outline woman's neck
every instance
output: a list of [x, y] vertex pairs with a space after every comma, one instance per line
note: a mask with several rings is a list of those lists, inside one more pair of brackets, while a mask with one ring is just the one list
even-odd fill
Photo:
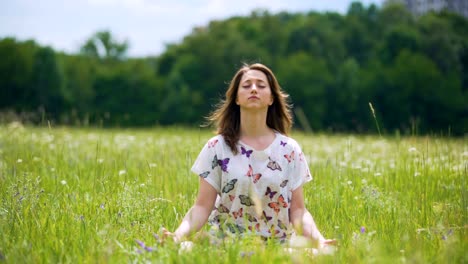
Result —
[[267, 112], [249, 112], [241, 111], [240, 120], [240, 140], [253, 147], [258, 150], [261, 150], [267, 147], [275, 138], [275, 134], [273, 130], [267, 126], [266, 120]]

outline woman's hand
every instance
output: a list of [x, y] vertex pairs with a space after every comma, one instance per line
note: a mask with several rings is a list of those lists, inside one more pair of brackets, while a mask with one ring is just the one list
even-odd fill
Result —
[[328, 246], [336, 246], [338, 243], [339, 242], [335, 239], [325, 239], [321, 241], [320, 242], [320, 247], [322, 248]]
[[161, 228], [158, 235], [156, 235], [156, 238], [160, 244], [164, 244], [167, 240], [168, 239], [172, 239], [175, 243], [179, 243], [180, 242], [180, 238], [177, 237], [175, 233], [171, 232], [164, 227], [161, 227]]

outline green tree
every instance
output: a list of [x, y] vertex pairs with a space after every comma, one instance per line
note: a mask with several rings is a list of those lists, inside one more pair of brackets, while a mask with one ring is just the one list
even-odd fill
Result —
[[110, 31], [98, 31], [89, 38], [84, 44], [81, 48], [81, 53], [87, 56], [95, 58], [106, 59], [115, 59], [120, 60], [125, 58], [125, 55], [129, 45], [127, 40], [120, 42], [115, 39], [112, 35]]
[[33, 70], [31, 80], [32, 89], [30, 91], [29, 98], [33, 105], [42, 108], [47, 113], [51, 113], [54, 118], [58, 118], [61, 112], [65, 111], [66, 103], [66, 98], [68, 97], [66, 89], [64, 85], [64, 77], [62, 69], [57, 61], [55, 53], [50, 47], [41, 47], [36, 51], [34, 58]]
[[0, 100], [0, 109], [11, 109], [20, 111], [25, 110], [30, 110], [34, 108], [29, 101], [32, 87], [31, 82], [32, 75], [34, 71], [33, 67], [34, 61], [34, 55], [38, 46], [32, 41], [21, 43], [12, 38], [5, 38], [0, 41], [0, 69], [0, 89], [1, 93]]

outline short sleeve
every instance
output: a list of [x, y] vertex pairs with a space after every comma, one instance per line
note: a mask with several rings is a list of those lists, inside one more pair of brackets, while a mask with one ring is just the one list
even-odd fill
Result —
[[219, 140], [216, 136], [207, 142], [199, 154], [192, 167], [191, 171], [203, 178], [211, 185], [215, 188], [219, 194], [221, 189], [220, 187], [221, 183], [221, 170], [219, 166], [217, 166], [218, 159], [217, 157], [217, 153], [216, 149], [218, 148], [217, 144]]
[[302, 150], [298, 144], [296, 143], [294, 147], [294, 152], [296, 153], [293, 162], [292, 171], [290, 176], [292, 180], [292, 181], [291, 185], [292, 191], [296, 189], [306, 183], [312, 180], [312, 179], [309, 167], [304, 154]]

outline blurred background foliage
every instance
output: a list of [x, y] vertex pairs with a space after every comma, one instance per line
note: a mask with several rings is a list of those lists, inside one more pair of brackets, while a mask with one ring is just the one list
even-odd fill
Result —
[[360, 2], [353, 2], [345, 15], [334, 13], [270, 13], [264, 10], [255, 10], [247, 17], [233, 17], [220, 21], [212, 21], [204, 27], [197, 27], [179, 43], [169, 44], [161, 55], [143, 58], [127, 58], [126, 53], [129, 43], [116, 41], [110, 31], [98, 31], [84, 42], [79, 54], [66, 54], [39, 45], [32, 40], [22, 42], [12, 38], [0, 38], [0, 103], [1, 121], [6, 122], [14, 117], [37, 125], [49, 121], [57, 124], [87, 126], [111, 126], [200, 125], [224, 93], [230, 80], [242, 63], [262, 62], [276, 73], [282, 87], [289, 93], [296, 110], [296, 127], [318, 131], [377, 133], [376, 123], [369, 107], [369, 101], [373, 104], [380, 129], [388, 133], [439, 133], [462, 136], [467, 131], [468, 117], [468, 19], [448, 12], [430, 13], [415, 18], [403, 6], [396, 4], [363, 6]]

